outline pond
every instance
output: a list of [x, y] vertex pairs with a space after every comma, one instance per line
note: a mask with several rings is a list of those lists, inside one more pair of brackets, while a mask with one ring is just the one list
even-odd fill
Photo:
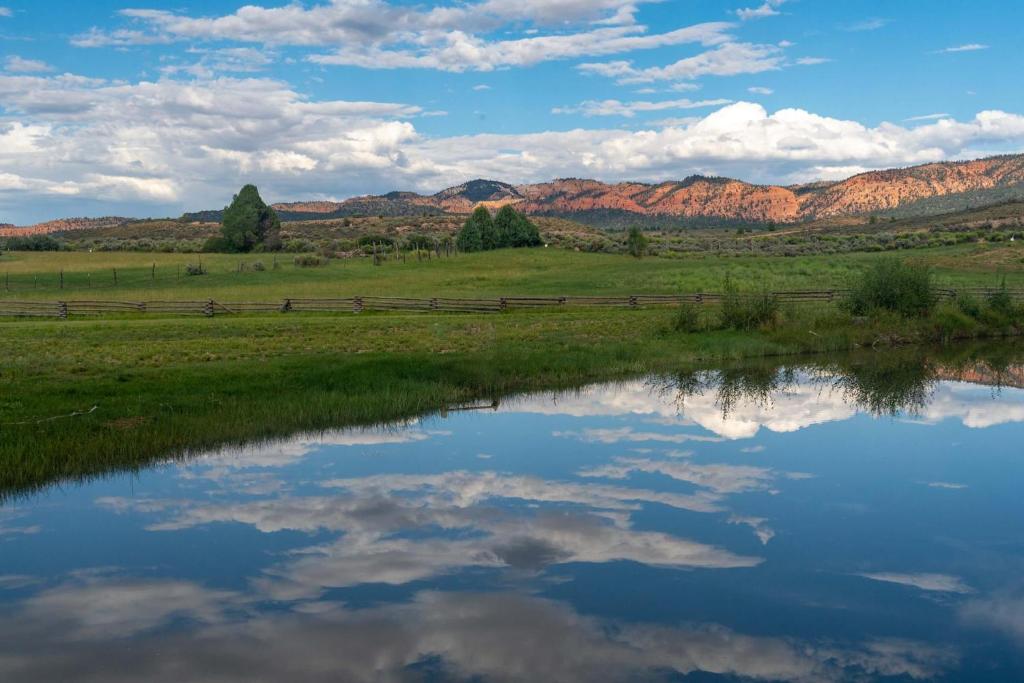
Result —
[[317, 681], [705, 681], [1024, 680], [1024, 388], [1020, 366], [877, 367], [869, 363], [852, 373], [827, 366], [763, 367], [687, 373], [451, 407], [442, 414], [382, 427], [337, 430], [216, 452], [78, 484], [58, 485], [6, 502], [0, 512], [0, 679], [7, 681]]

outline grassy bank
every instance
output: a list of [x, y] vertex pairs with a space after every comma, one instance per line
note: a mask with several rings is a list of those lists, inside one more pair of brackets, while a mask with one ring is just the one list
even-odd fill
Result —
[[837, 310], [809, 314], [806, 309], [785, 311], [774, 329], [685, 333], [675, 330], [675, 309], [639, 310], [522, 311], [503, 315], [399, 315], [267, 317], [40, 322], [0, 325], [0, 343], [6, 351], [0, 366], [3, 393], [0, 400], [0, 495], [28, 491], [52, 482], [72, 480], [224, 445], [346, 425], [376, 423], [414, 416], [471, 400], [497, 398], [516, 391], [564, 388], [647, 373], [666, 373], [740, 360], [845, 350], [936, 338], [935, 321], [880, 318], [859, 322]]

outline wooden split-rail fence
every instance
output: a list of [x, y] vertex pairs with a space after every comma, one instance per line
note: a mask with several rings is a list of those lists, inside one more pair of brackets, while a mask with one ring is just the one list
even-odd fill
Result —
[[[356, 313], [397, 311], [404, 312], [494, 313], [517, 309], [586, 307], [641, 308], [660, 306], [678, 306], [685, 303], [711, 306], [720, 305], [725, 295], [720, 293], [696, 293], [692, 294], [608, 296], [536, 296], [481, 298], [407, 298], [397, 297], [289, 298], [272, 302], [223, 302], [211, 300], [129, 302], [105, 300], [29, 301], [0, 300], [0, 317], [46, 317], [64, 319], [74, 316], [86, 316], [127, 314], [200, 315], [208, 317], [249, 313], [281, 313], [300, 312]], [[838, 302], [846, 293], [845, 289], [808, 291], [786, 291], [769, 293], [781, 304], [806, 304]], [[935, 293], [939, 300], [952, 300], [965, 295], [983, 299], [1001, 289], [976, 288], [938, 289]], [[1024, 300], [1024, 289], [1005, 290], [1015, 300]], [[757, 297], [765, 294], [741, 294], [740, 297]]]

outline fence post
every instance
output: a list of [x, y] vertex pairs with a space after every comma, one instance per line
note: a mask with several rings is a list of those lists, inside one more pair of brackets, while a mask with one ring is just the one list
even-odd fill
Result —
[[632, 308], [637, 308], [638, 304], [636, 295], [631, 295], [629, 298], [629, 306]]
[[154, 283], [155, 281], [155, 270], [156, 266], [155, 261], [152, 266], [151, 273], [151, 278]]
[[291, 299], [286, 298], [283, 303], [280, 310], [283, 314], [292, 310]]
[[9, 271], [5, 273], [5, 287], [6, 291], [10, 291], [9, 276]]
[[67, 320], [68, 316], [68, 306], [66, 302], [60, 301], [62, 302], [58, 302], [58, 317], [63, 320]]
[[435, 311], [438, 310], [438, 302], [437, 298], [432, 298], [430, 301], [430, 306], [431, 310]]
[[60, 275], [60, 289], [62, 290], [64, 287], [64, 274], [62, 269], [61, 268]]
[[114, 285], [116, 287], [118, 283], [118, 279], [117, 272], [116, 268], [113, 268]]
[[146, 313], [147, 311], [147, 306], [145, 302], [139, 302], [138, 307], [140, 313]]
[[702, 293], [698, 293], [695, 295], [695, 299], [696, 303], [703, 305], [704, 301]]
[[214, 313], [214, 301], [211, 299], [206, 302], [203, 309], [203, 314], [207, 317], [213, 317]]
[[504, 296], [499, 299], [499, 306], [501, 311], [506, 311], [507, 309], [507, 300]]
[[353, 299], [353, 313], [359, 313], [363, 312], [363, 298], [358, 296]]

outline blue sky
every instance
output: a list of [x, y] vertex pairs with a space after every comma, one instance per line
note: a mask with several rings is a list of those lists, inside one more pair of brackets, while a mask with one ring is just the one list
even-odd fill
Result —
[[429, 192], [481, 175], [520, 183], [577, 175], [610, 181], [678, 179], [694, 173], [727, 175], [757, 182], [790, 183], [849, 175], [863, 170], [1020, 150], [1024, 142], [1019, 35], [1024, 3], [961, 1], [782, 0], [721, 2], [682, 0], [540, 0], [427, 3], [379, 0], [277, 2], [108, 0], [87, 3], [0, 0], [0, 222], [26, 223], [69, 214], [173, 215], [183, 210], [223, 205], [242, 182], [257, 182], [269, 199], [337, 198], [403, 188]]

